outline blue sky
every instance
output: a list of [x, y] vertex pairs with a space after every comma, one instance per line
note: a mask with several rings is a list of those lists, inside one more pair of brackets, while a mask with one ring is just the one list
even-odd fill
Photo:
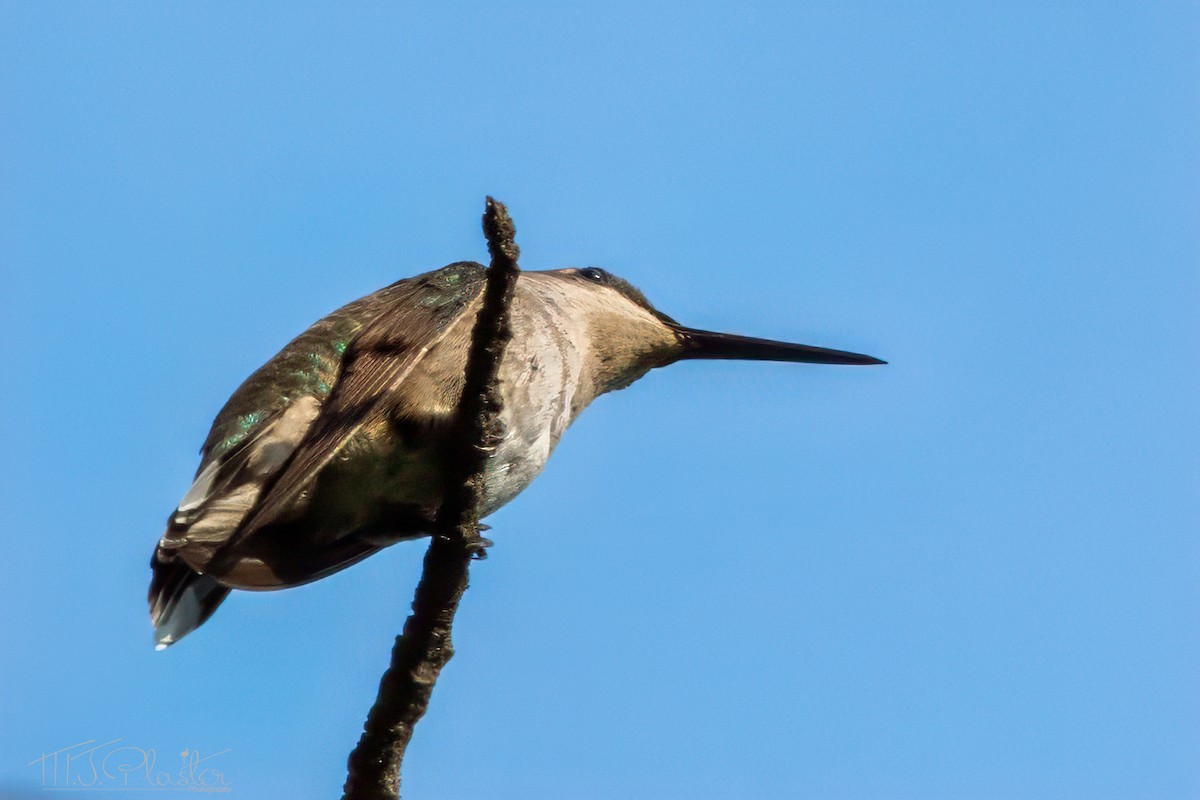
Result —
[[474, 576], [455, 629], [458, 655], [444, 674], [406, 760], [405, 797], [1172, 798], [1200, 796], [1200, 531], [1197, 318], [1200, 289], [1200, 12], [1191, 4], [447, 4], [399, 9], [388, 5], [7, 3], [0, 7], [0, 321], [9, 389], [0, 398], [0, 518], [8, 555], [0, 586], [0, 797], [42, 796], [38, 757], [86, 740], [153, 751], [170, 767], [184, 750], [214, 755], [236, 797], [333, 797], [411, 597], [424, 546], [406, 543], [320, 583], [285, 592], [235, 595], [202, 630], [166, 653], [154, 653], [144, 603], [148, 558], [166, 517], [188, 486], [209, 421], [241, 380], [320, 314], [396, 279], [486, 253], [478, 222], [486, 193], [509, 203], [527, 268], [601, 265], [639, 285], [659, 307], [687, 324], [868, 352], [892, 362], [879, 369], [733, 363], [683, 363], [597, 402], [569, 432], [540, 480], [491, 520], [496, 547]]

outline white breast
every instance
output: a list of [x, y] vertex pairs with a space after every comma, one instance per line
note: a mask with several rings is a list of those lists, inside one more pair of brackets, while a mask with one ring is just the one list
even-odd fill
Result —
[[535, 273], [522, 273], [513, 305], [514, 337], [508, 344], [500, 371], [500, 389], [506, 401], [500, 416], [505, 428], [504, 437], [487, 465], [487, 494], [484, 515], [491, 513], [513, 499], [539, 474], [573, 417], [592, 398], [582, 396], [581, 375], [584, 365], [583, 343], [587, 334], [585, 309], [575, 308], [575, 299], [564, 293], [561, 280]]

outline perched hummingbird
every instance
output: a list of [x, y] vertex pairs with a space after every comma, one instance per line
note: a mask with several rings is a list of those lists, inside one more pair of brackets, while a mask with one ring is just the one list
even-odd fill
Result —
[[[202, 448], [202, 460], [192, 486], [172, 514], [153, 555], [149, 603], [158, 649], [165, 648], [202, 624], [233, 589], [270, 590], [300, 585], [338, 571], [397, 541], [429, 534], [442, 497], [442, 446], [461, 394], [468, 348], [485, 281], [485, 268], [478, 263], [460, 262], [394, 284], [340, 308], [302, 333], [242, 384], [219, 413]], [[567, 426], [598, 395], [628, 386], [651, 369], [686, 359], [735, 359], [861, 365], [885, 363], [866, 355], [686, 328], [655, 309], [635, 287], [599, 268], [572, 268], [519, 274], [511, 310], [512, 335], [499, 369], [502, 437], [486, 464], [483, 517], [509, 502], [538, 475]]]

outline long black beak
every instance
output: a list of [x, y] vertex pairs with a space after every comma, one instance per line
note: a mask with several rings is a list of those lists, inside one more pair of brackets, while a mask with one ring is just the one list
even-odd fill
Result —
[[678, 327], [677, 332], [685, 350], [677, 359], [728, 359], [848, 365], [880, 365], [888, 363], [866, 355], [812, 346]]

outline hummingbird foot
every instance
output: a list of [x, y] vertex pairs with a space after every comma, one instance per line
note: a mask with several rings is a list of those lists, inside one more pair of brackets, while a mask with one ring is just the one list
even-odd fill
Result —
[[[477, 535], [467, 540], [463, 545], [469, 556], [472, 560], [483, 560], [487, 558], [487, 549], [493, 546], [494, 542], [488, 538]], [[451, 537], [445, 536], [440, 536], [444, 541], [452, 541]]]
[[[483, 560], [487, 558], [487, 548], [493, 547], [494, 542], [490, 539], [477, 535], [474, 538], [466, 543], [466, 548], [470, 556], [473, 560]], [[480, 525], [480, 530], [488, 529], [489, 526], [484, 526]]]

